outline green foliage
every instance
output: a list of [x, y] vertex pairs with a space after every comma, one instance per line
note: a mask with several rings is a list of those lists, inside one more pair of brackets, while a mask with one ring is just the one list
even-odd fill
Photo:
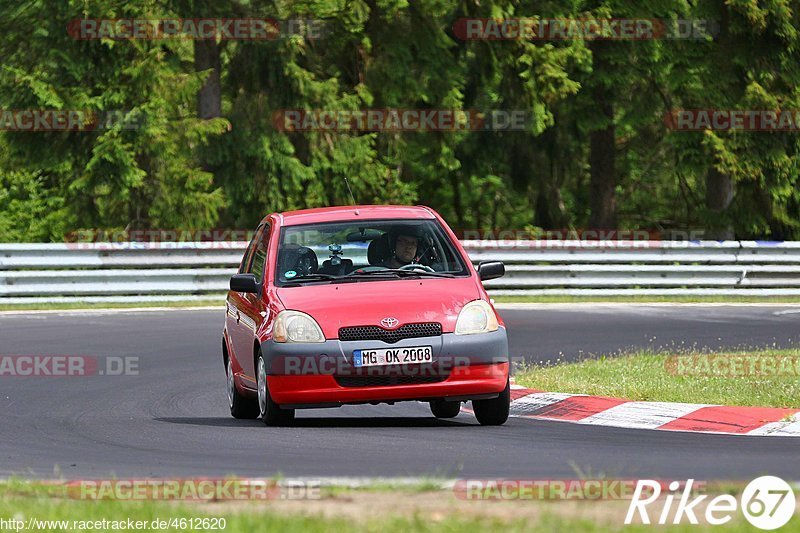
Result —
[[4, 132], [0, 141], [6, 149], [0, 161], [3, 181], [12, 184], [25, 176], [33, 181], [21, 191], [8, 191], [21, 202], [31, 203], [35, 212], [48, 211], [31, 225], [6, 208], [1, 218], [22, 239], [62, 239], [65, 233], [81, 228], [114, 227], [208, 227], [216, 222], [224, 201], [222, 190], [213, 184], [213, 175], [201, 170], [197, 156], [204, 142], [227, 129], [227, 120], [199, 121], [194, 114], [194, 99], [202, 80], [184, 67], [191, 58], [191, 48], [182, 42], [134, 41], [78, 41], [66, 33], [68, 21], [85, 16], [112, 17], [153, 16], [149, 3], [127, 4], [102, 1], [51, 2], [38, 0], [26, 3], [11, 20], [0, 47], [5, 57], [0, 72], [0, 100], [2, 109], [45, 109], [82, 111], [104, 117], [113, 112], [128, 118], [97, 129], [65, 132]]
[[[724, 220], [740, 238], [800, 238], [800, 193], [797, 186], [800, 149], [796, 132], [671, 132], [664, 123], [664, 114], [677, 109], [800, 109], [800, 16], [792, 1], [659, 0], [646, 5], [628, 0], [509, 1], [459, 2], [440, 0], [229, 0], [30, 0], [20, 3], [0, 0], [0, 109], [47, 109], [122, 112], [129, 122], [84, 132], [0, 132], [0, 241], [57, 240], [81, 228], [252, 228], [267, 212], [350, 203], [346, 177], [358, 203], [422, 203], [436, 208], [458, 229], [586, 227], [591, 216], [589, 145], [591, 133], [614, 121], [617, 219], [621, 228], [661, 230], [701, 229]], [[201, 16], [325, 20], [326, 34], [318, 40], [297, 35], [268, 41], [223, 41], [219, 43], [221, 118], [197, 119], [197, 94], [213, 73], [195, 66], [196, 50], [190, 40], [75, 40], [66, 32], [69, 21], [82, 18], [157, 18]], [[720, 34], [709, 39], [588, 42], [580, 40], [460, 40], [453, 31], [453, 24], [461, 17], [623, 18], [704, 19], [720, 23]], [[434, 132], [281, 131], [274, 126], [273, 113], [282, 110], [354, 110], [373, 109], [525, 110], [529, 119], [524, 131]], [[706, 177], [711, 169], [733, 180], [732, 205], [721, 215], [706, 208]], [[599, 110], [603, 101], [613, 106], [613, 120]]]

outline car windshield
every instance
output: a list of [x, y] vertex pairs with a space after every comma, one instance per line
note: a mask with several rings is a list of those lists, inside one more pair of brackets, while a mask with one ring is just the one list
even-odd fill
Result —
[[469, 275], [463, 259], [437, 220], [377, 220], [370, 221], [321, 223], [286, 227], [282, 229], [278, 253], [276, 279], [278, 285], [295, 284], [299, 282], [328, 282], [339, 280], [363, 281], [393, 279], [410, 275], [447, 277]]

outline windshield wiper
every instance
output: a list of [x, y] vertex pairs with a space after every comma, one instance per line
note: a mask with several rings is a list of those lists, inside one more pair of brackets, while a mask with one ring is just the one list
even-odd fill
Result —
[[379, 270], [359, 271], [359, 268], [344, 276], [336, 276], [328, 274], [315, 273], [301, 274], [287, 280], [283, 286], [301, 286], [303, 281], [317, 281], [340, 282], [354, 281], [360, 278], [370, 277], [391, 276], [402, 278], [403, 277], [417, 277], [424, 276], [444, 278], [453, 278], [453, 274], [441, 272], [427, 272], [422, 270], [406, 269], [394, 269], [387, 268]]
[[386, 274], [394, 274], [400, 276], [426, 276], [452, 278], [453, 274], [441, 272], [430, 272], [419, 269], [393, 269], [388, 268], [379, 270], [360, 271], [357, 269], [346, 276], [346, 277], [367, 276]]
[[338, 276], [318, 273], [309, 273], [307, 274], [301, 274], [286, 280], [286, 284], [289, 285], [298, 281], [330, 281], [342, 279]]

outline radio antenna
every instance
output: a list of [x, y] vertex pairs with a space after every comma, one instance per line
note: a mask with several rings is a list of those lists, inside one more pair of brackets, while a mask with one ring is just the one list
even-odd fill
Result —
[[[352, 201], [353, 205], [355, 206], [357, 205], [354, 196], [350, 187], [349, 182], [346, 176], [344, 176], [344, 179]], [[355, 211], [355, 215], [359, 215], [359, 212], [357, 208]]]

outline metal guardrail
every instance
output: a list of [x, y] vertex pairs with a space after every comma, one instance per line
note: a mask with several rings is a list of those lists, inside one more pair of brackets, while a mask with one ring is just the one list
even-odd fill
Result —
[[[507, 264], [506, 277], [485, 282], [491, 294], [503, 295], [800, 295], [800, 242], [709, 241], [467, 241], [463, 242], [473, 262], [500, 260]], [[244, 242], [190, 242], [183, 243], [0, 244], [0, 303], [53, 302], [130, 302], [210, 299], [224, 293], [246, 247]]]

